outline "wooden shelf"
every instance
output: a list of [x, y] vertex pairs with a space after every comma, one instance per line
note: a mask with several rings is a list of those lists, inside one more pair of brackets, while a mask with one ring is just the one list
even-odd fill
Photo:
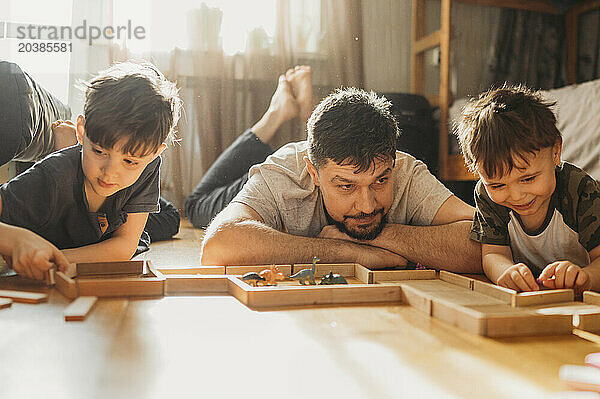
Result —
[[463, 155], [449, 154], [446, 161], [446, 166], [443, 175], [443, 180], [454, 181], [473, 181], [478, 179], [478, 177], [470, 172], [465, 165]]
[[[430, 48], [440, 47], [440, 81], [438, 93], [427, 98], [433, 107], [440, 107], [439, 142], [438, 146], [439, 154], [438, 160], [440, 175], [443, 180], [458, 181], [471, 181], [478, 179], [466, 169], [462, 156], [449, 154], [448, 131], [448, 116], [449, 108], [453, 101], [449, 86], [450, 79], [451, 15], [452, 0], [440, 0], [441, 5], [440, 14], [440, 29], [426, 36], [425, 29], [426, 0], [413, 0], [412, 15], [411, 79], [411, 92], [415, 94], [424, 95], [425, 81], [425, 63], [424, 52]], [[575, 83], [576, 77], [576, 70], [577, 28], [579, 15], [590, 10], [600, 7], [600, 0], [580, 1], [570, 9], [566, 15], [567, 51], [567, 63], [568, 77], [570, 84]], [[524, 10], [552, 14], [560, 14], [550, 0], [453, 0], [458, 2], [471, 4]]]
[[461, 3], [466, 3], [484, 6], [499, 7], [504, 8], [517, 9], [542, 13], [553, 14], [559, 14], [559, 11], [553, 6], [552, 2], [545, 0], [529, 0], [525, 1], [521, 0], [454, 0]]

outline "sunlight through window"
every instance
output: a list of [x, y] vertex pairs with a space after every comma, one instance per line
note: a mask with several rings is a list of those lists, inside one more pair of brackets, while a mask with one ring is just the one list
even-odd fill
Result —
[[[118, 43], [135, 53], [158, 52], [167, 52], [175, 48], [187, 50], [214, 51], [222, 51], [227, 55], [248, 51], [272, 51], [277, 21], [277, 5], [276, 0], [237, 1], [233, 0], [178, 0], [174, 2], [166, 2], [162, 0], [116, 0], [114, 6], [114, 24], [126, 26], [130, 20], [133, 25], [145, 26], [147, 37], [142, 40], [122, 38]], [[308, 51], [315, 51], [318, 45], [320, 13], [320, 0], [305, 0], [291, 3], [293, 19], [291, 23], [299, 28], [292, 30], [292, 40]]]

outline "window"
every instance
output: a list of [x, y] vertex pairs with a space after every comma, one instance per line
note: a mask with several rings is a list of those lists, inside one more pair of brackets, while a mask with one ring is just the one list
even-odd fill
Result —
[[[118, 44], [123, 44], [134, 53], [157, 52], [167, 52], [177, 47], [186, 50], [218, 51], [222, 49], [225, 54], [231, 55], [249, 50], [270, 52], [274, 51], [274, 38], [277, 27], [277, 12], [278, 4], [276, 0], [257, 0], [249, 1], [227, 0], [178, 0], [174, 2], [161, 0], [115, 0], [114, 9], [114, 25], [127, 25], [129, 21], [135, 25], [145, 26], [148, 36], [143, 40], [123, 40]], [[307, 52], [317, 52], [320, 33], [320, 0], [303, 0], [290, 2], [292, 20], [289, 27], [295, 47]]]
[[25, 47], [25, 43], [42, 42], [47, 43], [47, 40], [33, 40], [28, 37], [19, 39], [17, 27], [26, 27], [30, 25], [59, 26], [65, 25], [70, 26], [71, 22], [72, 0], [54, 0], [50, 2], [41, 2], [33, 0], [3, 0], [2, 7], [3, 14], [0, 18], [0, 28], [4, 34], [0, 34], [0, 53], [3, 60], [16, 63], [44, 87], [64, 103], [68, 103], [69, 81], [69, 70], [71, 51], [58, 52], [34, 51], [29, 46]]

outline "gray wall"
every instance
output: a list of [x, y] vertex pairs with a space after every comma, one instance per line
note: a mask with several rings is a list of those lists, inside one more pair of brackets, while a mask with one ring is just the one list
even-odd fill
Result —
[[[363, 51], [365, 78], [365, 87], [377, 91], [387, 91], [410, 92], [410, 52], [412, 0], [372, 0], [362, 2], [363, 28]], [[497, 25], [500, 12], [498, 8], [456, 3], [452, 7], [452, 25], [454, 29], [454, 37], [451, 44], [452, 50], [451, 88], [455, 96], [461, 97], [481, 91], [480, 83], [492, 38], [492, 33]], [[433, 55], [428, 51], [426, 58], [428, 65], [426, 69], [427, 95], [436, 92], [439, 84], [439, 66], [430, 65]], [[440, 0], [427, 0], [427, 33], [439, 28]]]

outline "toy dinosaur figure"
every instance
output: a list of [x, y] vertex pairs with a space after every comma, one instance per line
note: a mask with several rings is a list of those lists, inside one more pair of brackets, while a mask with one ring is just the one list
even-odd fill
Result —
[[248, 272], [243, 275], [241, 279], [251, 285], [256, 287], [259, 281], [260, 282], [265, 282], [265, 278], [259, 275], [258, 273], [254, 272]]
[[319, 285], [325, 285], [344, 284], [348, 284], [348, 283], [344, 277], [338, 274], [334, 274], [331, 270], [328, 275], [323, 276], [320, 282], [319, 281]]
[[271, 265], [269, 269], [265, 269], [261, 271], [259, 275], [266, 281], [266, 285], [272, 286], [276, 286], [278, 284], [275, 282], [285, 280], [285, 277], [282, 272], [281, 273], [276, 265]]
[[305, 285], [306, 281], [308, 280], [310, 285], [316, 285], [314, 278], [316, 267], [316, 262], [320, 260], [317, 256], [313, 257], [312, 268], [310, 269], [303, 269], [291, 276], [290, 275], [290, 279], [297, 279], [301, 285]]

